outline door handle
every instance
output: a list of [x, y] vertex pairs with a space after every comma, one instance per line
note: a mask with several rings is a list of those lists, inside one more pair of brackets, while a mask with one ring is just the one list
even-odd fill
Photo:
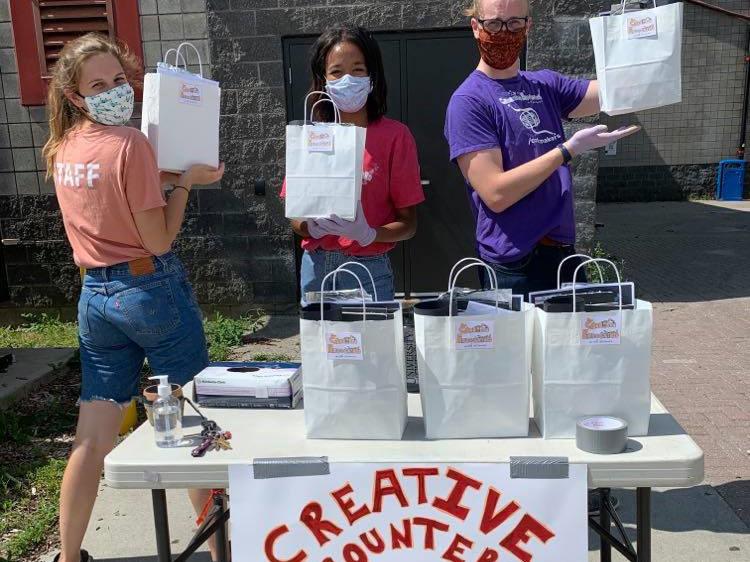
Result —
[[431, 183], [431, 181], [426, 179], [422, 179], [421, 181], [421, 185], [424, 186], [429, 186]]

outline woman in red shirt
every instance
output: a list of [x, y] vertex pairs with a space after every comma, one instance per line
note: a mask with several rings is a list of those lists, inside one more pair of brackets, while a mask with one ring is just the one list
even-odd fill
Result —
[[[394, 248], [396, 243], [414, 236], [417, 226], [416, 206], [425, 199], [421, 185], [417, 151], [413, 136], [404, 124], [385, 117], [387, 90], [381, 53], [377, 42], [367, 30], [353, 26], [342, 26], [328, 31], [320, 36], [314, 46], [311, 63], [313, 79], [312, 91], [325, 91], [340, 109], [342, 122], [367, 128], [361, 206], [354, 221], [345, 221], [336, 217], [315, 220], [291, 221], [293, 230], [303, 238], [302, 244], [301, 287], [303, 303], [307, 292], [320, 291], [323, 278], [345, 262], [356, 261], [366, 266], [374, 278], [375, 288], [364, 272], [354, 272], [361, 277], [366, 291], [380, 300], [392, 300], [394, 296], [393, 272], [387, 253]], [[332, 104], [322, 103], [316, 107], [316, 118], [323, 121], [334, 121]], [[337, 288], [355, 288], [359, 286], [350, 275], [339, 277]], [[323, 95], [311, 95], [311, 103], [316, 103]]]

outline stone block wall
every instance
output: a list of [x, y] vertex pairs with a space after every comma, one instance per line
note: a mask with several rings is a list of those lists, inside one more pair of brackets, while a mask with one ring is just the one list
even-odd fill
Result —
[[[278, 195], [284, 171], [284, 133], [286, 121], [282, 36], [316, 34], [338, 23], [354, 22], [376, 31], [413, 30], [465, 27], [469, 23], [461, 13], [469, 1], [463, 0], [139, 0], [145, 67], [151, 71], [168, 50], [186, 39], [196, 44], [204, 61], [204, 74], [222, 83], [221, 156], [228, 168], [221, 185], [199, 190], [191, 196], [184, 228], [175, 248], [187, 265], [199, 299], [205, 305], [238, 308], [260, 306], [273, 309], [293, 307], [297, 296], [293, 238]], [[7, 0], [0, 0], [0, 71], [2, 87], [0, 108], [0, 230], [3, 238], [19, 238], [22, 244], [2, 248], [13, 308], [74, 306], [79, 290], [78, 273], [71, 258], [51, 185], [43, 180], [44, 168], [38, 152], [46, 137], [44, 108], [23, 108], [18, 100]], [[586, 17], [598, 10], [598, 2], [587, 0], [536, 1], [533, 9], [536, 23], [529, 46], [528, 63], [531, 68], [550, 67], [568, 74], [592, 76], [593, 66]], [[597, 158], [585, 157], [575, 161], [578, 218], [582, 245], [586, 246], [592, 235], [597, 169]], [[190, 70], [198, 70], [191, 58]], [[582, 124], [570, 124], [571, 131]], [[138, 126], [138, 113], [132, 125]]]

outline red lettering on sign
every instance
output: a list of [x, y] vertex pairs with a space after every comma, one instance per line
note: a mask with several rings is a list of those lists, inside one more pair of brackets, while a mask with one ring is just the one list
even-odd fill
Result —
[[[373, 495], [373, 506], [372, 511], [378, 513], [382, 511], [382, 505], [383, 497], [390, 495], [395, 495], [402, 507], [408, 507], [408, 502], [394, 470], [391, 469], [375, 471], [375, 487]], [[391, 482], [389, 486], [384, 485], [385, 481]]]
[[350, 543], [345, 546], [343, 550], [343, 554], [345, 562], [368, 562], [368, 557], [365, 551], [359, 546], [355, 544]]
[[437, 530], [443, 532], [449, 531], [449, 525], [432, 519], [419, 517], [415, 517], [413, 520], [414, 525], [425, 526], [425, 535], [424, 548], [427, 549], [434, 550], [435, 546], [435, 540], [434, 531]]
[[515, 501], [511, 502], [498, 513], [496, 511], [501, 495], [501, 493], [493, 488], [490, 488], [485, 503], [480, 529], [485, 535], [490, 533], [510, 518], [520, 507]]
[[532, 555], [520, 548], [520, 543], [524, 544], [528, 543], [532, 536], [537, 536], [544, 544], [556, 535], [530, 515], [526, 514], [510, 534], [501, 541], [500, 545], [511, 553], [519, 560], [523, 562], [530, 562], [532, 559]]
[[482, 483], [452, 468], [447, 471], [446, 476], [451, 479], [457, 481], [447, 498], [435, 498], [432, 505], [436, 508], [458, 518], [463, 521], [468, 515], [469, 509], [460, 503], [468, 487], [480, 490]]
[[486, 548], [481, 555], [477, 562], [496, 562], [499, 560], [499, 556], [498, 552], [490, 548]]
[[274, 547], [277, 539], [283, 535], [288, 533], [289, 529], [287, 525], [281, 525], [270, 532], [266, 538], [265, 543], [265, 551], [266, 557], [269, 562], [303, 562], [307, 559], [307, 555], [305, 551], [299, 551], [293, 558], [287, 559], [278, 558], [274, 552]]
[[407, 468], [402, 471], [404, 476], [417, 478], [418, 488], [418, 503], [423, 504], [427, 503], [426, 488], [426, 476], [435, 476], [439, 475], [439, 468]]
[[390, 525], [392, 542], [391, 540], [391, 547], [394, 551], [402, 548], [406, 548], [410, 549], [413, 548], [412, 531], [411, 519], [403, 519], [403, 533], [400, 533], [393, 524]]
[[324, 533], [329, 533], [335, 536], [342, 534], [342, 529], [335, 525], [333, 522], [323, 519], [322, 514], [322, 506], [316, 502], [311, 502], [304, 507], [300, 516], [300, 520], [314, 536], [321, 547], [332, 539]]
[[386, 545], [380, 533], [377, 529], [373, 529], [360, 535], [360, 538], [369, 551], [375, 554], [379, 554], [385, 551]]
[[335, 501], [346, 517], [350, 525], [352, 525], [358, 520], [370, 514], [369, 508], [365, 505], [353, 511], [355, 504], [353, 499], [344, 497], [354, 492], [350, 483], [347, 483], [346, 485], [331, 494]]
[[448, 548], [442, 556], [443, 559], [449, 562], [465, 562], [464, 559], [458, 556], [464, 554], [465, 550], [473, 546], [473, 541], [470, 540], [458, 534], [456, 535]]

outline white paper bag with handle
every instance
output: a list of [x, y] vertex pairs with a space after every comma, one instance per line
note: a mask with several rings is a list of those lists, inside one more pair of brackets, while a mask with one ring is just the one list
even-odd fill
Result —
[[[572, 290], [574, 313], [548, 313], [541, 309], [536, 309], [532, 370], [534, 414], [535, 420], [544, 438], [575, 438], [576, 421], [584, 416], [598, 415], [619, 417], [627, 421], [629, 436], [642, 436], [648, 434], [650, 411], [650, 376], [652, 341], [652, 303], [636, 300], [633, 309], [622, 309], [622, 284], [616, 266], [609, 260], [593, 259], [580, 264], [575, 271]], [[619, 289], [619, 305], [615, 310], [603, 312], [575, 311], [576, 279], [580, 270], [590, 263], [606, 263], [616, 270]]]
[[[595, 57], [597, 78], [599, 85], [601, 111], [611, 115], [625, 114], [682, 102], [682, 70], [681, 65], [683, 10], [683, 3], [676, 3], [660, 6], [654, 1], [654, 8], [592, 18], [589, 20]], [[622, 0], [622, 9], [626, 5]]]
[[[362, 302], [361, 320], [349, 321], [330, 321], [325, 318], [325, 305], [323, 297], [320, 303], [320, 316], [313, 320], [302, 318], [300, 322], [305, 424], [308, 438], [401, 440], [407, 421], [407, 394], [405, 373], [402, 311], [398, 305], [395, 313], [382, 315], [379, 319], [367, 311], [368, 303]], [[325, 277], [321, 285], [321, 294], [328, 279], [342, 273], [354, 276], [363, 292], [364, 288], [358, 276], [343, 266]]]
[[308, 121], [307, 105], [309, 96], [316, 94], [328, 95], [324, 92], [311, 92], [305, 99], [304, 119], [302, 123], [290, 123], [286, 129], [286, 179], [285, 216], [290, 219], [319, 218], [335, 215], [346, 220], [354, 220], [361, 195], [366, 129], [349, 124], [342, 124], [340, 112], [331, 98], [320, 98], [310, 110], [312, 120], [316, 105], [329, 102], [334, 108], [334, 123]]
[[[144, 82], [141, 130], [148, 138], [156, 154], [158, 167], [163, 170], [179, 172], [184, 171], [197, 164], [203, 164], [215, 167], [219, 166], [219, 138], [220, 88], [218, 83], [203, 77], [203, 68], [199, 53], [192, 43], [182, 43], [176, 50], [172, 49], [165, 54], [164, 61], [158, 64], [156, 72], [146, 74]], [[200, 75], [188, 72], [183, 48], [194, 50], [198, 58]], [[167, 61], [170, 51], [175, 53], [175, 65], [170, 65]], [[182, 59], [184, 68], [178, 67]]]
[[[495, 271], [479, 260], [470, 258], [457, 262], [449, 277], [449, 301], [426, 301], [415, 306], [414, 316], [420, 392], [427, 439], [512, 437], [527, 435], [529, 427], [530, 397], [530, 371], [534, 316], [533, 306], [523, 302], [521, 311], [500, 310]], [[486, 268], [489, 273], [495, 300], [495, 306], [477, 306], [460, 314], [454, 304], [455, 283], [464, 271], [478, 266]], [[456, 268], [469, 262], [456, 272]]]

